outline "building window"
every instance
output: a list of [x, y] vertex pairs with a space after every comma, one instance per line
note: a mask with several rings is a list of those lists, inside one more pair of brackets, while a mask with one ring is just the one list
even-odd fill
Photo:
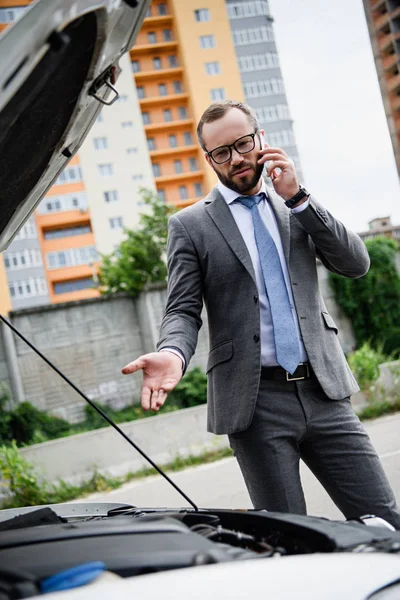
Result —
[[161, 3], [157, 5], [158, 15], [162, 16], [167, 14], [167, 6], [165, 3]]
[[37, 234], [34, 220], [31, 216], [19, 231], [17, 235], [16, 235], [14, 239], [16, 240], [23, 239], [35, 239], [37, 238]]
[[156, 70], [160, 70], [162, 68], [161, 59], [159, 57], [155, 57], [154, 59], [153, 57], [153, 68]]
[[52, 285], [55, 295], [88, 289], [96, 287], [91, 276], [90, 277], [82, 278], [60, 282], [56, 282]]
[[151, 115], [147, 112], [143, 112], [142, 115], [142, 117], [144, 125], [147, 125], [151, 123], [150, 116]]
[[149, 151], [156, 150], [156, 143], [154, 138], [147, 138], [147, 142]]
[[23, 13], [24, 11], [27, 7], [14, 7], [10, 8], [0, 8], [0, 23], [2, 24], [6, 24], [11, 23], [18, 19]]
[[182, 83], [179, 81], [175, 81], [173, 82], [174, 92], [177, 93], [182, 93]]
[[284, 146], [291, 146], [295, 145], [295, 142], [293, 132], [290, 130], [283, 130], [279, 131], [271, 132], [267, 134], [267, 140], [270, 145], [279, 147]]
[[259, 121], [264, 123], [275, 122], [281, 120], [290, 120], [290, 114], [288, 106], [284, 104], [277, 105], [273, 105], [255, 109], [255, 112]]
[[90, 225], [76, 225], [78, 226], [64, 228], [45, 230], [43, 233], [45, 240], [60, 239], [58, 238], [71, 237], [91, 233], [91, 229]]
[[196, 171], [198, 170], [198, 166], [197, 159], [194, 157], [190, 157], [189, 160], [189, 165], [190, 171]]
[[145, 16], [145, 18], [151, 17], [151, 7], [150, 5], [146, 11]]
[[108, 148], [108, 141], [106, 137], [99, 137], [93, 139], [94, 146], [96, 150], [104, 149]]
[[123, 228], [123, 218], [120, 216], [116, 217], [113, 217], [109, 219], [109, 224], [111, 229], [119, 229]]
[[169, 55], [168, 58], [169, 65], [172, 69], [173, 68], [178, 66], [177, 57], [174, 55]]
[[66, 183], [76, 182], [82, 180], [82, 174], [79, 165], [74, 165], [65, 168], [60, 174], [55, 183], [55, 185], [60, 185]]
[[271, 52], [266, 53], [262, 54], [251, 55], [239, 57], [238, 61], [239, 67], [240, 72], [246, 72], [255, 71], [279, 67], [279, 62], [277, 53]]
[[93, 246], [84, 246], [86, 247], [73, 248], [66, 250], [56, 251], [47, 253], [46, 257], [48, 269], [51, 269], [75, 266], [82, 264], [89, 264], [98, 260], [98, 256], [96, 248]]
[[177, 147], [177, 138], [175, 134], [170, 134], [169, 137], [169, 147], [173, 148]]
[[164, 30], [163, 31], [163, 40], [167, 42], [172, 40], [172, 31], [170, 29], [166, 29]]
[[170, 109], [164, 109], [163, 113], [164, 115], [164, 121], [168, 122], [172, 121], [172, 114]]
[[109, 176], [113, 175], [113, 165], [110, 163], [106, 163], [108, 164], [102, 164], [98, 165], [98, 167], [99, 171], [102, 176]]
[[26, 249], [16, 252], [8, 252], [4, 253], [4, 263], [7, 270], [23, 269], [27, 267], [33, 267], [42, 265], [42, 259], [41, 255], [40, 250], [36, 249]]
[[214, 35], [204, 35], [199, 37], [200, 43], [200, 47], [203, 49], [215, 48], [216, 44]]
[[129, 100], [129, 96], [125, 94], [121, 94], [117, 99], [118, 102], [127, 102]]
[[264, 26], [262, 27], [247, 29], [233, 30], [233, 40], [235, 46], [240, 46], [259, 43], [266, 42], [270, 42], [274, 41], [272, 26]]
[[187, 111], [186, 107], [182, 106], [181, 105], [178, 109], [179, 118], [182, 119], [186, 119], [188, 115], [187, 116]]
[[214, 62], [209, 62], [205, 63], [205, 68], [207, 75], [216, 75], [220, 74], [220, 65], [218, 61], [212, 61]]
[[161, 169], [159, 164], [157, 163], [153, 163], [152, 165], [153, 173], [154, 177], [160, 177], [161, 175]]
[[107, 191], [103, 192], [105, 202], [108, 203], [114, 202], [118, 201], [118, 191], [116, 190], [109, 190], [111, 191]]
[[133, 126], [133, 122], [131, 121], [123, 121], [125, 122], [121, 122], [121, 124], [122, 128], [126, 129], [128, 128], [132, 128]]
[[182, 165], [182, 164], [181, 160], [177, 159], [178, 160], [174, 160], [174, 169], [176, 174], [179, 174], [183, 172]]
[[166, 197], [165, 190], [163, 189], [158, 189], [157, 192], [158, 196], [162, 202], [166, 203]]
[[35, 296], [40, 296], [47, 295], [47, 286], [45, 278], [34, 278], [32, 277], [26, 280], [10, 282], [9, 285], [10, 296], [14, 298], [23, 298]]
[[247, 17], [262, 16], [269, 16], [269, 12], [268, 3], [266, 0], [255, 0], [246, 2], [231, 3], [227, 4], [229, 18], [232, 19]]
[[184, 132], [184, 141], [185, 145], [192, 145], [193, 143], [193, 138], [191, 132]]
[[139, 72], [140, 72], [140, 64], [138, 60], [132, 60], [131, 63], [131, 68], [134, 73]]
[[162, 83], [158, 85], [159, 93], [160, 96], [166, 96], [167, 94], [167, 88], [166, 84]]
[[188, 194], [186, 185], [183, 185], [179, 187], [179, 191], [180, 199], [183, 200], [187, 200], [188, 198]]
[[143, 180], [143, 174], [136, 174], [132, 176], [132, 180], [135, 181]]
[[225, 89], [223, 88], [214, 88], [210, 90], [210, 97], [212, 101], [217, 101], [224, 100], [225, 98]]
[[261, 97], [271, 95], [277, 95], [285, 93], [283, 81], [281, 78], [272, 78], [265, 80], [261, 80], [250, 82], [244, 84], [244, 90], [246, 97], [251, 98]]
[[136, 154], [138, 152], [138, 148], [136, 147], [130, 147], [126, 149], [128, 155], [129, 154]]
[[141, 99], [145, 98], [145, 90], [143, 86], [138, 86], [137, 89], [138, 98]]
[[195, 20], [198, 22], [210, 21], [210, 14], [209, 9], [205, 8], [206, 9], [198, 9], [194, 11]]
[[156, 43], [156, 33], [154, 32], [148, 32], [147, 37], [148, 37], [148, 41], [151, 45], [152, 44]]
[[200, 183], [195, 183], [194, 186], [195, 197], [199, 197], [203, 196], [203, 191], [202, 184]]

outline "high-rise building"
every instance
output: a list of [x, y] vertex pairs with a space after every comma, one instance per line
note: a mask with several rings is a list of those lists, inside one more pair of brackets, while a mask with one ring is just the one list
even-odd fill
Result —
[[[122, 239], [124, 227], [133, 228], [137, 225], [142, 201], [139, 191], [142, 186], [149, 189], [155, 189], [154, 180], [135, 86], [132, 78], [129, 58], [126, 54], [120, 61], [122, 71], [117, 82], [119, 100], [110, 107], [104, 107], [77, 155], [73, 157], [31, 217], [4, 253], [4, 264], [12, 308], [17, 309], [51, 303], [57, 303], [99, 296], [96, 284], [100, 253], [105, 254], [112, 252]], [[0, 22], [3, 29], [22, 14], [30, 2], [26, 0], [18, 0], [18, 6], [11, 0], [0, 0]]]
[[226, 6], [245, 100], [255, 111], [261, 127], [265, 130], [268, 143], [272, 146], [282, 147], [294, 162], [301, 182], [304, 182], [293, 130], [293, 122], [290, 116], [277, 50], [273, 28], [273, 19], [269, 10], [269, 3], [265, 0], [226, 0]]
[[[141, 199], [139, 187], [155, 189], [166, 202], [181, 207], [194, 203], [205, 195], [216, 183], [215, 173], [209, 167], [197, 142], [196, 127], [202, 113], [211, 102], [229, 98], [244, 101], [254, 108], [269, 143], [284, 148], [299, 167], [299, 161], [273, 33], [273, 21], [267, 0], [153, 0], [134, 47], [120, 62], [122, 71], [116, 85], [121, 98], [112, 107], [104, 107], [78, 154], [70, 162], [27, 223], [4, 254], [6, 274], [13, 308], [23, 308], [39, 304], [54, 303], [93, 297], [99, 293], [92, 285], [97, 273], [99, 253], [111, 253], [121, 240], [124, 227], [133, 228], [137, 225]], [[0, 28], [4, 28], [23, 13], [30, 0], [0, 0]]]
[[376, 68], [388, 125], [398, 173], [400, 177], [400, 54], [400, 5], [399, 0], [363, 0], [364, 7]]

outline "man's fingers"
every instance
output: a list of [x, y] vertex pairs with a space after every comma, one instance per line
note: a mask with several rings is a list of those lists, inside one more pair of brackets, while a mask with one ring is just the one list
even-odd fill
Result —
[[144, 368], [146, 364], [145, 360], [140, 357], [139, 358], [134, 361], [133, 361], [122, 368], [122, 373], [125, 374], [131, 374], [139, 370]]
[[142, 389], [141, 400], [141, 404], [144, 411], [148, 411], [150, 409], [151, 405], [151, 401], [152, 393], [151, 389], [147, 387], [143, 387]]

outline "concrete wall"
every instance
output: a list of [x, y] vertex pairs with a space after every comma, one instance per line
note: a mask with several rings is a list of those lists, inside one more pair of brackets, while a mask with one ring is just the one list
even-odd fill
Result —
[[[11, 313], [11, 321], [26, 337], [89, 397], [116, 407], [121, 407], [133, 401], [139, 402], [142, 375], [123, 376], [120, 368], [143, 353], [154, 351], [166, 300], [166, 285], [157, 285], [134, 300], [124, 295], [111, 298], [99, 298], [18, 311]], [[39, 408], [73, 422], [81, 420], [84, 416], [85, 401], [21, 340], [16, 338], [15, 357], [10, 362], [5, 346], [9, 349], [10, 339], [4, 346], [5, 336], [0, 330], [0, 379], [8, 382], [13, 392], [15, 401], [28, 400]], [[329, 284], [328, 273], [320, 263], [318, 271], [322, 292], [328, 308], [339, 327], [339, 337], [346, 353], [354, 349], [354, 338], [349, 320], [339, 311]], [[200, 331], [197, 349], [189, 368], [200, 367], [205, 371], [208, 353], [208, 331], [207, 316], [203, 310], [203, 326]], [[14, 370], [14, 379], [19, 376], [19, 394], [15, 395], [18, 385], [13, 384], [10, 369], [10, 363]]]
[[[139, 470], [144, 467], [150, 467], [149, 463], [111, 427], [27, 447], [21, 451], [24, 457], [35, 465], [48, 481], [63, 479], [71, 483], [76, 483], [90, 477], [95, 469], [103, 473], [119, 476]], [[120, 426], [131, 439], [159, 465], [165, 464], [179, 456], [198, 455], [207, 450], [215, 450], [228, 445], [227, 436], [216, 436], [206, 432], [206, 405], [154, 416], [125, 424]]]

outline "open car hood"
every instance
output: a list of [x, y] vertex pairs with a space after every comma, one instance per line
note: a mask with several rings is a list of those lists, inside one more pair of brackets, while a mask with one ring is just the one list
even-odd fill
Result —
[[0, 35], [0, 251], [4, 250], [83, 142], [104, 103], [112, 102], [116, 95], [113, 85], [120, 71], [117, 60], [133, 46], [151, 0], [39, 0], [30, 6], [19, 20]]

